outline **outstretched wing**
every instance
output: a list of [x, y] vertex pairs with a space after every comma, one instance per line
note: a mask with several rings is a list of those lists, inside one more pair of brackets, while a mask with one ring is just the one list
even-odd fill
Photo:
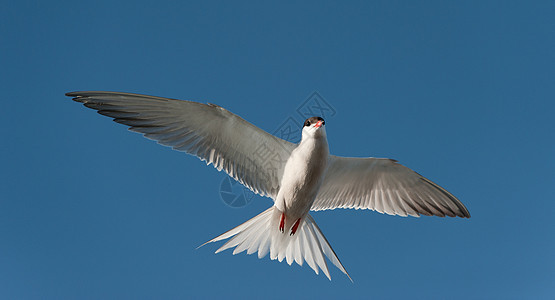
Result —
[[328, 169], [321, 188], [311, 209], [315, 211], [339, 208], [369, 209], [392, 215], [410, 216], [428, 215], [470, 218], [470, 214], [464, 205], [454, 196], [441, 187], [408, 168], [391, 159], [375, 158], [356, 158], [340, 157], [331, 155], [328, 164]]
[[258, 194], [274, 198], [277, 194], [285, 162], [296, 145], [276, 137], [249, 123], [240, 117], [217, 105], [127, 93], [95, 91], [66, 93], [74, 100], [83, 103], [86, 107], [97, 110], [100, 114], [114, 118], [115, 122], [130, 126], [130, 130], [141, 133], [147, 138], [155, 140], [160, 144], [194, 155], [219, 170], [223, 170], [236, 180]]

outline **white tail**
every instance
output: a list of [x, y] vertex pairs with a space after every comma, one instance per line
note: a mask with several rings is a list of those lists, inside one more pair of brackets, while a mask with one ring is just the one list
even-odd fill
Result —
[[277, 259], [281, 262], [284, 258], [290, 266], [293, 261], [302, 266], [304, 261], [318, 274], [320, 268], [327, 277], [331, 280], [330, 274], [324, 256], [327, 256], [329, 260], [352, 280], [312, 217], [308, 214], [295, 234], [291, 235], [286, 231], [283, 233], [279, 231], [278, 223], [281, 213], [273, 207], [271, 207], [253, 218], [200, 246], [201, 247], [206, 244], [230, 238], [232, 238], [215, 252], [218, 253], [227, 249], [235, 247], [233, 254], [241, 253], [246, 250], [248, 255], [258, 252], [258, 257], [262, 258], [270, 252], [270, 258], [273, 260]]

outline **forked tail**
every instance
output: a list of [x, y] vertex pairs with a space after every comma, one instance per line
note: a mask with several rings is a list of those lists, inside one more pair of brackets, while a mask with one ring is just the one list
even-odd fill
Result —
[[281, 263], [284, 259], [290, 266], [294, 260], [298, 265], [302, 266], [304, 261], [318, 274], [320, 268], [327, 277], [331, 280], [330, 274], [328, 268], [324, 255], [337, 267], [352, 280], [312, 217], [308, 214], [294, 235], [290, 235], [287, 231], [283, 233], [279, 231], [278, 225], [280, 213], [273, 206], [253, 218], [213, 239], [200, 246], [201, 247], [206, 244], [230, 238], [225, 244], [215, 252], [218, 253], [227, 249], [235, 247], [233, 254], [241, 253], [246, 250], [248, 255], [258, 252], [258, 257], [262, 258], [269, 253], [272, 260], [278, 259]]

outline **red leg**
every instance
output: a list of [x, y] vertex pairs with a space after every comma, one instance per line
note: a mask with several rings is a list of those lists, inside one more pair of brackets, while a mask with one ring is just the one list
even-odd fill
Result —
[[300, 223], [300, 219], [301, 221], [300, 217], [295, 223], [292, 228], [291, 231], [290, 235], [294, 235], [296, 232]]
[[284, 232], [285, 218], [285, 213], [282, 213], [280, 221], [279, 230], [282, 232]]

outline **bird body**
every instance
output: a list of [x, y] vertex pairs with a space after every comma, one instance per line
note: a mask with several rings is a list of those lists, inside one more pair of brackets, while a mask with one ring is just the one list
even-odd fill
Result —
[[[146, 137], [179, 151], [183, 151], [195, 156], [221, 170], [257, 194], [274, 199], [274, 204], [262, 213], [206, 243], [229, 239], [216, 253], [234, 247], [233, 255], [245, 251], [249, 254], [257, 253], [260, 259], [269, 253], [270, 258], [302, 265], [305, 261], [318, 275], [319, 269], [331, 280], [325, 257], [350, 278], [340, 261], [309, 212], [313, 211], [342, 208], [368, 209], [393, 215], [408, 216], [432, 215], [470, 218], [468, 210], [456, 197], [428, 179], [390, 159], [368, 157], [364, 158], [341, 157], [330, 155], [325, 128], [325, 121], [320, 117], [311, 117], [305, 121], [302, 132], [302, 138], [299, 144], [293, 144], [273, 136], [217, 105], [127, 93], [93, 91], [66, 93], [75, 101], [80, 102], [119, 123], [130, 126], [130, 130], [141, 133]], [[271, 171], [263, 157], [255, 155], [259, 145], [264, 145], [282, 159]]]
[[284, 173], [281, 179], [280, 189], [274, 204], [277, 209], [286, 213], [287, 219], [293, 219], [304, 218], [309, 211], [315, 199], [323, 180], [327, 165], [329, 154], [328, 144], [324, 124], [318, 128], [304, 126], [303, 135], [300, 143], [292, 152], [285, 165]]
[[234, 254], [247, 250], [248, 255], [258, 251], [258, 257], [264, 257], [269, 250], [271, 260], [286, 260], [289, 265], [295, 260], [301, 266], [305, 260], [317, 273], [318, 267], [330, 278], [329, 272], [324, 256], [328, 257], [340, 270], [350, 277], [315, 222], [310, 216], [309, 212], [322, 184], [325, 174], [329, 157], [329, 149], [323, 119], [318, 117], [307, 119], [303, 128], [301, 141], [292, 151], [285, 164], [283, 175], [280, 182], [280, 188], [273, 206], [258, 216], [223, 234], [209, 241], [208, 243], [230, 238], [216, 253], [235, 246]]

